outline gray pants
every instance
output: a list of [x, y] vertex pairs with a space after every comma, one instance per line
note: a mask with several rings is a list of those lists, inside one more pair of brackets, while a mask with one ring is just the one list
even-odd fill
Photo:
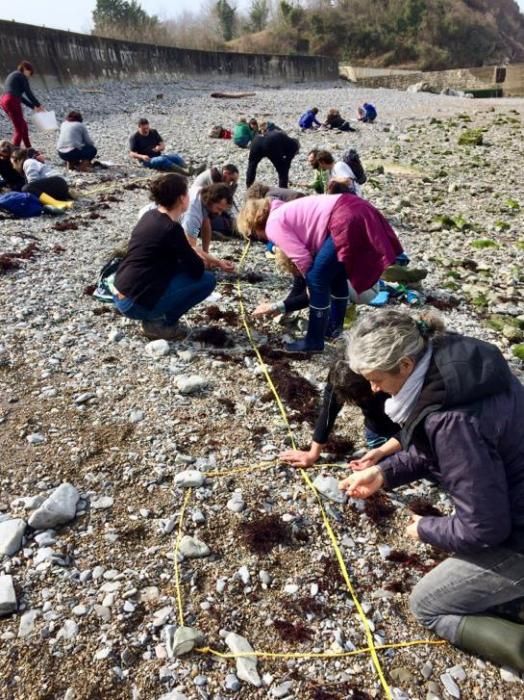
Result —
[[490, 548], [474, 554], [450, 557], [422, 578], [413, 590], [410, 599], [411, 610], [422, 624], [453, 644], [457, 644], [459, 627], [463, 617], [467, 615], [483, 613], [493, 607], [524, 596], [524, 555], [502, 548]]

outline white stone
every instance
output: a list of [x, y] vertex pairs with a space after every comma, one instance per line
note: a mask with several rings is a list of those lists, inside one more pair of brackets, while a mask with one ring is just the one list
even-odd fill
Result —
[[78, 626], [75, 621], [70, 619], [66, 619], [63, 625], [60, 629], [57, 635], [57, 639], [63, 639], [67, 641], [73, 640], [77, 636], [78, 632]]
[[29, 610], [22, 615], [20, 619], [19, 627], [18, 632], [18, 638], [24, 638], [30, 636], [34, 632], [35, 622], [39, 614], [39, 610]]
[[140, 422], [144, 419], [145, 415], [144, 411], [137, 409], [131, 411], [129, 417], [129, 421], [132, 423], [136, 423]]
[[35, 529], [43, 529], [52, 528], [56, 526], [70, 521], [75, 517], [76, 509], [76, 505], [79, 499], [79, 494], [76, 488], [69, 483], [65, 482], [58, 487], [29, 518], [29, 525]]
[[169, 354], [170, 350], [169, 344], [166, 340], [162, 339], [158, 339], [150, 342], [146, 345], [145, 350], [147, 355], [153, 358], [159, 358]]
[[462, 666], [458, 665], [447, 669], [447, 673], [449, 673], [454, 680], [460, 682], [466, 680], [466, 673]]
[[513, 683], [521, 681], [520, 674], [515, 670], [506, 666], [500, 667], [500, 675], [502, 680], [508, 683]]
[[0, 575], [0, 616], [8, 615], [17, 610], [17, 605], [16, 594], [14, 589], [13, 580], [11, 575]]
[[35, 541], [39, 547], [50, 546], [56, 543], [56, 534], [54, 530], [46, 530], [34, 536]]
[[239, 568], [237, 575], [244, 584], [245, 585], [249, 584], [250, 578], [250, 574], [248, 568], [244, 565]]
[[197, 629], [184, 626], [176, 627], [173, 625], [169, 625], [164, 628], [164, 637], [166, 644], [168, 658], [178, 657], [190, 652], [196, 646], [200, 646], [204, 640], [202, 633]]
[[175, 378], [175, 382], [178, 390], [181, 394], [187, 395], [198, 392], [207, 387], [208, 383], [207, 379], [204, 378], [199, 375], [180, 375]]
[[233, 496], [227, 502], [226, 506], [230, 511], [238, 513], [244, 510], [245, 506], [245, 502], [244, 501], [241, 493], [238, 491], [233, 494]]
[[95, 394], [91, 392], [86, 392], [81, 394], [75, 398], [75, 404], [80, 405], [84, 404], [91, 400], [91, 399], [95, 398]]
[[204, 542], [196, 538], [186, 535], [181, 538], [179, 549], [183, 556], [189, 558], [202, 558], [208, 556], [211, 550], [209, 548]]
[[162, 695], [157, 699], [159, 700], [188, 700], [187, 696], [181, 692], [176, 689], [172, 691]]
[[440, 679], [446, 690], [449, 695], [458, 700], [461, 696], [460, 690], [458, 686], [449, 673], [445, 673], [440, 676]]
[[286, 681], [276, 686], [272, 686], [270, 694], [273, 698], [281, 699], [289, 695], [292, 691], [293, 681]]
[[284, 592], [288, 594], [293, 595], [297, 593], [300, 587], [296, 584], [286, 584], [284, 587]]
[[39, 433], [32, 433], [34, 434], [29, 434], [26, 438], [27, 442], [32, 445], [37, 445], [42, 444], [45, 442], [45, 438], [43, 434]]
[[23, 519], [17, 518], [15, 519], [11, 519], [0, 522], [0, 558], [4, 556], [4, 555], [11, 556], [18, 552], [22, 545], [22, 540], [26, 527], [26, 523]]
[[338, 480], [333, 477], [318, 475], [313, 482], [314, 487], [317, 489], [322, 496], [337, 503], [343, 503], [346, 501], [346, 497], [342, 491], [338, 488]]
[[[236, 661], [237, 677], [257, 687], [261, 687], [262, 682], [257, 671], [257, 658], [253, 656], [237, 656]], [[231, 632], [225, 637], [225, 643], [233, 654], [253, 653], [254, 650], [246, 639], [239, 635]]]
[[102, 510], [112, 508], [114, 500], [111, 496], [101, 496], [90, 501], [90, 508], [93, 510]]
[[205, 477], [203, 473], [197, 470], [185, 470], [175, 475], [174, 480], [174, 485], [181, 488], [199, 488], [204, 482]]

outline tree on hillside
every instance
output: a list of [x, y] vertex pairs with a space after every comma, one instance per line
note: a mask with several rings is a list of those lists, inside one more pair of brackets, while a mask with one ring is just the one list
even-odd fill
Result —
[[148, 15], [137, 0], [97, 0], [96, 6], [93, 12], [94, 34], [108, 34], [128, 38], [133, 38], [133, 36], [142, 32], [150, 33], [154, 29], [158, 28], [159, 22], [158, 17]]
[[248, 25], [249, 31], [254, 32], [262, 31], [267, 26], [268, 22], [270, 9], [268, 0], [252, 0], [248, 13], [249, 21]]
[[234, 35], [236, 20], [236, 7], [228, 3], [227, 0], [217, 0], [215, 7], [215, 11], [219, 21], [220, 27], [224, 41], [230, 41]]

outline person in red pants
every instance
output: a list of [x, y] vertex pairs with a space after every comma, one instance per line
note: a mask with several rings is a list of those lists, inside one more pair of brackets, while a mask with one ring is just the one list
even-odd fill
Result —
[[34, 95], [31, 90], [28, 79], [33, 75], [34, 71], [32, 64], [24, 59], [15, 70], [7, 76], [4, 87], [4, 92], [0, 100], [0, 105], [14, 125], [14, 132], [12, 142], [17, 148], [23, 142], [26, 148], [30, 148], [31, 144], [28, 131], [28, 125], [24, 117], [22, 107], [22, 103], [36, 111], [44, 111], [44, 107], [40, 103]]

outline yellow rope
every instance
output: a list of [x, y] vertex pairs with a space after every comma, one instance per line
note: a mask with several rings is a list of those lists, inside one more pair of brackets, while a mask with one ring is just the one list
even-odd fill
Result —
[[[232, 659], [244, 657], [290, 659], [327, 658], [344, 658], [366, 653], [371, 655], [377, 673], [388, 700], [392, 700], [392, 694], [383, 672], [377, 653], [378, 650], [407, 648], [419, 645], [431, 645], [436, 646], [448, 643], [441, 640], [416, 640], [375, 646], [369, 623], [354, 590], [336, 537], [324, 508], [320, 495], [304, 469], [299, 469], [302, 477], [317, 499], [323, 521], [337, 559], [341, 573], [363, 624], [368, 644], [367, 647], [348, 652], [311, 652], [307, 653], [290, 652], [286, 653], [270, 652], [262, 652], [222, 653], [210, 647], [202, 647], [194, 650], [200, 653], [213, 655], [225, 659]], [[296, 445], [284, 406], [265, 363], [255, 343], [248, 323], [242, 296], [240, 279], [237, 283], [241, 316], [248, 339], [256, 355], [269, 386], [274, 396], [288, 431], [292, 445], [296, 450]], [[185, 513], [192, 492], [189, 488], [186, 493], [180, 513], [175, 548], [174, 568], [176, 597], [179, 624], [183, 625], [184, 618], [178, 558]], [[253, 466], [206, 472], [209, 477], [219, 477], [261, 469], [273, 469], [281, 464], [277, 461], [273, 463], [261, 463]], [[239, 270], [244, 263], [249, 249], [249, 242], [244, 250], [239, 263]], [[336, 464], [323, 464], [318, 467], [339, 467], [344, 465]]]
[[[388, 700], [392, 698], [390, 689], [383, 672], [374, 644], [373, 636], [368, 621], [357, 597], [350, 579], [337, 539], [326, 514], [319, 494], [305, 471], [300, 469], [301, 477], [316, 496], [324, 524], [337, 559], [341, 573], [363, 624], [372, 660]], [[269, 386], [273, 394], [287, 428], [293, 448], [296, 449], [296, 444], [285, 409], [265, 363], [254, 341], [248, 322], [242, 298], [242, 287], [239, 279], [237, 285], [241, 315], [248, 339], [258, 359]], [[247, 254], [247, 245], [241, 260], [244, 260]]]
[[[244, 652], [234, 653], [220, 652], [210, 647], [195, 648], [194, 651], [204, 654], [210, 654], [225, 659], [248, 658], [292, 659], [325, 659], [342, 658], [355, 656], [371, 652], [370, 647], [367, 647], [347, 652], [312, 652], [306, 653], [290, 652], [286, 653], [266, 652]], [[429, 645], [438, 646], [448, 644], [443, 640], [415, 640], [406, 642], [393, 643], [375, 646], [375, 650], [381, 650], [407, 648], [420, 645]]]

